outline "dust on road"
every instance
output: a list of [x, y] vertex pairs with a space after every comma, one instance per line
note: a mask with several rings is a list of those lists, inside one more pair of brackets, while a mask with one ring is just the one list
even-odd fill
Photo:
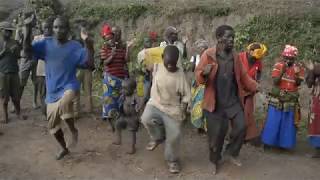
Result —
[[[99, 120], [99, 114], [92, 115], [88, 115], [77, 121], [77, 125], [80, 130], [79, 144], [75, 149], [71, 149], [72, 153], [63, 160], [59, 161], [54, 160], [54, 156], [57, 151], [57, 145], [46, 129], [46, 123], [43, 119], [40, 110], [31, 110], [31, 103], [26, 97], [31, 96], [31, 92], [27, 90], [23, 103], [23, 112], [29, 115], [28, 121], [17, 121], [12, 114], [10, 123], [1, 128], [5, 135], [0, 137], [0, 180], [90, 180], [101, 180], [110, 179], [129, 180], [142, 179], [147, 180], [178, 179], [195, 180], [215, 179], [232, 180], [236, 179], [247, 180], [268, 180], [272, 179], [289, 180], [317, 180], [320, 176], [320, 160], [309, 159], [306, 155], [312, 150], [304, 139], [299, 142], [295, 152], [291, 153], [269, 152], [264, 152], [260, 149], [254, 148], [246, 145], [242, 150], [240, 158], [243, 162], [243, 167], [236, 167], [230, 164], [225, 164], [221, 169], [218, 175], [214, 176], [210, 174], [211, 171], [208, 159], [207, 140], [205, 136], [198, 135], [188, 122], [184, 127], [181, 150], [182, 172], [178, 175], [172, 175], [168, 172], [163, 157], [163, 146], [161, 146], [153, 152], [146, 151], [144, 148], [148, 140], [148, 136], [143, 127], [139, 130], [137, 140], [137, 153], [134, 155], [127, 155], [126, 152], [129, 147], [129, 140], [128, 136], [124, 135], [124, 141], [122, 146], [116, 146], [112, 145], [113, 135], [108, 129], [107, 124]], [[68, 130], [65, 136], [69, 137]]]

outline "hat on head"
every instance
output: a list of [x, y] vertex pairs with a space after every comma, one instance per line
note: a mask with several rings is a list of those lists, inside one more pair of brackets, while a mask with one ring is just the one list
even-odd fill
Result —
[[297, 47], [289, 45], [286, 45], [282, 53], [282, 56], [287, 57], [296, 57], [298, 55], [298, 51]]
[[112, 35], [112, 31], [111, 27], [107, 24], [104, 24], [102, 27], [101, 32], [100, 33], [102, 37], [109, 36], [107, 35]]
[[15, 27], [10, 23], [6, 21], [2, 21], [4, 22], [0, 22], [0, 29], [9, 30], [14, 31], [15, 29]]
[[156, 41], [158, 37], [158, 36], [157, 32], [152, 32], [154, 31], [150, 32], [149, 33], [149, 37], [152, 41]]
[[178, 29], [172, 26], [170, 26], [166, 28], [164, 32], [164, 35], [167, 36], [172, 33], [178, 33], [181, 31], [177, 30]]
[[[248, 51], [253, 50], [252, 56], [258, 60], [262, 59], [266, 54], [268, 49], [267, 49], [266, 45], [265, 45], [261, 43], [250, 43], [252, 44], [248, 45], [247, 49]], [[257, 45], [261, 47], [259, 48], [253, 49], [254, 45]]]

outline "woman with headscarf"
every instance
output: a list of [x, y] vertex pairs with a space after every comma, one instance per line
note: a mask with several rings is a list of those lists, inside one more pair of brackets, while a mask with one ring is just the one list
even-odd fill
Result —
[[[247, 51], [246, 51], [239, 53], [239, 57], [244, 67], [248, 74], [252, 79], [256, 81], [260, 81], [262, 68], [262, 60], [265, 55], [267, 51], [267, 49], [265, 45], [260, 43], [252, 43], [247, 47]], [[245, 140], [247, 141], [251, 141], [253, 143], [257, 143], [259, 138], [259, 132], [254, 116], [253, 111], [254, 113], [254, 99], [255, 93], [246, 92], [245, 94], [246, 94], [243, 99], [245, 116], [246, 124], [247, 128], [246, 132], [246, 136]]]
[[298, 88], [301, 84], [304, 79], [304, 69], [298, 63], [294, 63], [298, 54], [298, 49], [295, 47], [290, 45], [286, 45], [282, 53], [282, 59], [274, 65], [272, 72], [273, 83], [274, 85], [271, 91], [270, 96], [267, 118], [265, 124], [264, 128], [261, 135], [263, 144], [267, 147], [275, 147], [289, 150], [294, 148], [296, 144], [296, 134], [298, 123], [301, 117], [300, 113], [299, 98]]
[[104, 91], [103, 96], [103, 119], [110, 122], [119, 116], [120, 107], [119, 102], [121, 87], [122, 80], [128, 77], [127, 62], [127, 49], [125, 45], [121, 40], [121, 31], [119, 28], [115, 28], [111, 29], [109, 25], [105, 24], [101, 30], [101, 34], [104, 39], [104, 44], [101, 49], [100, 54], [101, 62], [104, 68], [103, 81], [104, 86], [103, 87]]

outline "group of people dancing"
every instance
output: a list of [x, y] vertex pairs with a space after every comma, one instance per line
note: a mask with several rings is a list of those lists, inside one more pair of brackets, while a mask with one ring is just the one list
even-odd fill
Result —
[[[298, 126], [301, 119], [299, 87], [305, 82], [313, 89], [308, 126], [310, 143], [316, 149], [313, 157], [320, 158], [320, 132], [319, 65], [312, 63], [301, 63], [297, 62], [298, 50], [294, 45], [285, 45], [282, 52], [276, 60], [271, 73], [272, 81], [272, 89], [269, 93], [267, 113], [263, 128], [259, 128], [255, 119], [255, 95], [263, 90], [261, 86], [263, 66], [263, 59], [267, 54], [267, 47], [262, 43], [254, 42], [247, 47], [245, 51], [238, 53], [234, 47], [235, 31], [230, 25], [221, 25], [215, 30], [216, 44], [211, 47], [206, 39], [199, 39], [194, 44], [194, 53], [190, 61], [186, 60], [188, 38], [179, 39], [179, 30], [172, 26], [167, 27], [163, 34], [163, 40], [160, 44], [158, 33], [150, 32], [143, 40], [143, 49], [138, 53], [136, 61], [140, 66], [139, 72], [129, 73], [128, 65], [132, 48], [136, 43], [133, 41], [123, 42], [121, 28], [104, 23], [100, 33], [103, 43], [99, 52], [100, 65], [103, 70], [102, 119], [107, 122], [115, 133], [114, 145], [122, 145], [122, 130], [128, 129], [132, 138], [128, 154], [136, 153], [136, 134], [141, 124], [145, 127], [150, 137], [150, 141], [146, 146], [147, 150], [152, 151], [164, 143], [164, 156], [170, 173], [179, 173], [181, 169], [179, 150], [183, 122], [188, 118], [198, 131], [208, 135], [209, 159], [212, 163], [212, 173], [216, 174], [223, 162], [229, 162], [237, 166], [242, 166], [239, 156], [243, 143], [263, 144], [265, 149], [278, 148], [290, 150], [295, 147]], [[69, 149], [77, 144], [79, 131], [75, 125], [75, 119], [81, 117], [82, 112], [80, 104], [80, 87], [84, 88], [86, 112], [93, 112], [92, 93], [92, 73], [97, 65], [95, 58], [94, 42], [85, 23], [80, 23], [74, 38], [70, 32], [71, 27], [68, 18], [61, 16], [43, 21], [38, 36], [34, 32], [34, 18], [32, 14], [25, 14], [20, 23], [0, 22], [2, 37], [0, 44], [0, 97], [2, 122], [9, 123], [8, 103], [11, 99], [14, 105], [14, 111], [20, 120], [28, 118], [21, 113], [20, 102], [23, 90], [30, 74], [36, 73], [36, 85], [40, 90], [42, 112], [48, 122], [48, 129], [59, 144], [61, 149], [55, 157], [58, 161], [70, 153]], [[60, 124], [65, 121], [71, 132], [71, 142], [67, 144]], [[26, 69], [22, 64], [31, 64]], [[33, 106], [37, 107], [36, 97]], [[20, 69], [17, 61], [20, 60]]]

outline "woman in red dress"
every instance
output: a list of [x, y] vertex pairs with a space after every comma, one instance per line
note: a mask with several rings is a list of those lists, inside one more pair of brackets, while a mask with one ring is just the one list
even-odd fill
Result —
[[[252, 43], [247, 47], [247, 51], [242, 52], [238, 55], [244, 67], [248, 74], [253, 80], [258, 81], [259, 81], [261, 77], [262, 65], [262, 60], [265, 55], [267, 51], [267, 49], [265, 45], [260, 43]], [[255, 120], [253, 112], [254, 112], [254, 99], [255, 93], [253, 93], [247, 92], [246, 95], [243, 100], [244, 102], [244, 108], [246, 124], [247, 128], [246, 132], [246, 136], [245, 140], [247, 141], [251, 141], [252, 143], [256, 143], [258, 142], [260, 133]]]

